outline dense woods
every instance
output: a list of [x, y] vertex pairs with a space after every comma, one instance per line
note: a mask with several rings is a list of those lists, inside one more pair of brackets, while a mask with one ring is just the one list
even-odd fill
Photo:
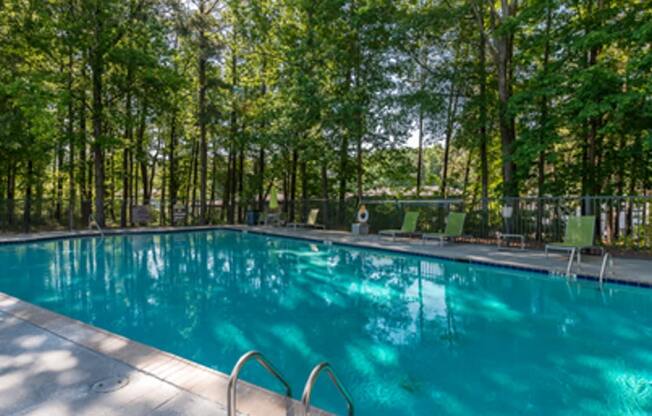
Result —
[[[608, 195], [646, 195], [652, 176], [652, 2], [631, 0], [1, 0], [0, 13], [0, 205], [7, 222], [27, 220], [41, 210], [51, 210], [61, 224], [82, 225], [92, 213], [100, 224], [131, 225], [131, 206], [157, 204], [163, 224], [171, 222], [175, 206], [183, 206], [195, 223], [242, 222], [247, 208], [261, 209], [273, 185], [288, 200], [320, 199], [334, 202], [383, 194], [407, 197], [460, 197], [481, 201], [509, 196]], [[290, 219], [300, 215], [291, 208]]]

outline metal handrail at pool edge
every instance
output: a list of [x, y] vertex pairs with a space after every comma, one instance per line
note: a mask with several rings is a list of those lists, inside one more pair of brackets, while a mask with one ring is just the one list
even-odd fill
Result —
[[104, 238], [104, 233], [102, 229], [98, 223], [94, 215], [92, 214], [90, 214], [88, 220], [89, 224], [89, 228], [92, 228], [94, 225], [97, 230], [98, 230], [100, 234], [102, 239]]
[[599, 277], [599, 285], [601, 289], [603, 287], [604, 279], [607, 269], [609, 266], [613, 267], [612, 263], [610, 266], [610, 259], [613, 263], [613, 259], [609, 253], [610, 252], [605, 252], [603, 256], [602, 261]]
[[344, 397], [347, 403], [348, 411], [348, 416], [354, 416], [354, 407], [351, 395], [336, 375], [328, 362], [322, 362], [314, 367], [309, 376], [302, 395], [302, 401], [304, 409], [304, 416], [309, 416], [311, 404], [310, 403], [313, 388], [315, 383], [322, 371], [326, 371], [329, 377], [342, 396]]
[[572, 265], [575, 257], [576, 251], [576, 249], [577, 248], [573, 247], [570, 252], [569, 260], [567, 265], [566, 272], [566, 277], [571, 277], [571, 273]]
[[258, 363], [283, 384], [286, 390], [286, 397], [291, 398], [292, 394], [290, 385], [277, 369], [258, 351], [249, 351], [241, 357], [235, 365], [228, 379], [227, 392], [227, 416], [236, 416], [236, 389], [237, 383], [241, 369], [250, 359], [255, 358]]

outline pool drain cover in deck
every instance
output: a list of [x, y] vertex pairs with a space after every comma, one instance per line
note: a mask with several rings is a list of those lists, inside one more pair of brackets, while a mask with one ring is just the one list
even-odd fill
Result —
[[91, 391], [98, 393], [107, 393], [115, 391], [121, 389], [129, 383], [129, 378], [125, 377], [114, 376], [103, 379], [95, 383], [91, 387]]

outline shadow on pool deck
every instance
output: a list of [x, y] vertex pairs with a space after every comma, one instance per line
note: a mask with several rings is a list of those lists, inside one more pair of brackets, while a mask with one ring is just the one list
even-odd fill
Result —
[[[223, 406], [181, 389], [155, 377], [148, 375], [114, 359], [90, 350], [16, 317], [0, 312], [0, 414], [5, 415], [176, 415], [222, 415], [227, 414]], [[125, 386], [112, 392], [95, 392], [91, 386], [100, 381], [111, 377], [117, 377], [129, 380]]]
[[[182, 358], [66, 317], [20, 300], [0, 292], [0, 415], [146, 415], [225, 415], [227, 375]], [[299, 414], [301, 406], [299, 402], [240, 380], [238, 384], [238, 411], [251, 415], [277, 416]], [[126, 377], [129, 381], [123, 388], [105, 393], [98, 393], [91, 388], [95, 383], [112, 377]], [[328, 415], [316, 408], [315, 415]]]

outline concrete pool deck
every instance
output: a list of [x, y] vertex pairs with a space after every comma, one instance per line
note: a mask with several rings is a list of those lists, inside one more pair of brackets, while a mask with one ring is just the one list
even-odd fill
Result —
[[[173, 355], [57, 314], [0, 292], [0, 415], [226, 415], [226, 391], [227, 375]], [[389, 239], [372, 236], [357, 237], [345, 232], [271, 227], [230, 226], [226, 227], [177, 227], [107, 230], [106, 235], [191, 231], [225, 228], [240, 231], [304, 239], [318, 242], [327, 241], [354, 246], [388, 250], [499, 266], [552, 272], [565, 270], [569, 256], [555, 253], [548, 258], [540, 250], [499, 249], [495, 246], [467, 244], [448, 244], [441, 246], [412, 239]], [[272, 392], [241, 381], [238, 388], [238, 411], [243, 414], [270, 416], [302, 413], [300, 404]], [[652, 260], [616, 258], [609, 279], [629, 284], [652, 286]], [[97, 231], [80, 231], [6, 235], [0, 235], [0, 245], [66, 238], [98, 236]], [[587, 276], [598, 276], [601, 258], [595, 256], [583, 256], [581, 267], [574, 272]], [[127, 380], [115, 391], [101, 392], [92, 387], [99, 382], [110, 383], [116, 379]]]
[[[192, 362], [44, 309], [0, 292], [0, 415], [115, 416], [122, 415], [137, 416], [226, 415], [227, 375]], [[301, 403], [240, 380], [238, 384], [238, 414], [273, 416], [301, 414]], [[313, 414], [326, 415], [324, 411], [314, 410]]]

